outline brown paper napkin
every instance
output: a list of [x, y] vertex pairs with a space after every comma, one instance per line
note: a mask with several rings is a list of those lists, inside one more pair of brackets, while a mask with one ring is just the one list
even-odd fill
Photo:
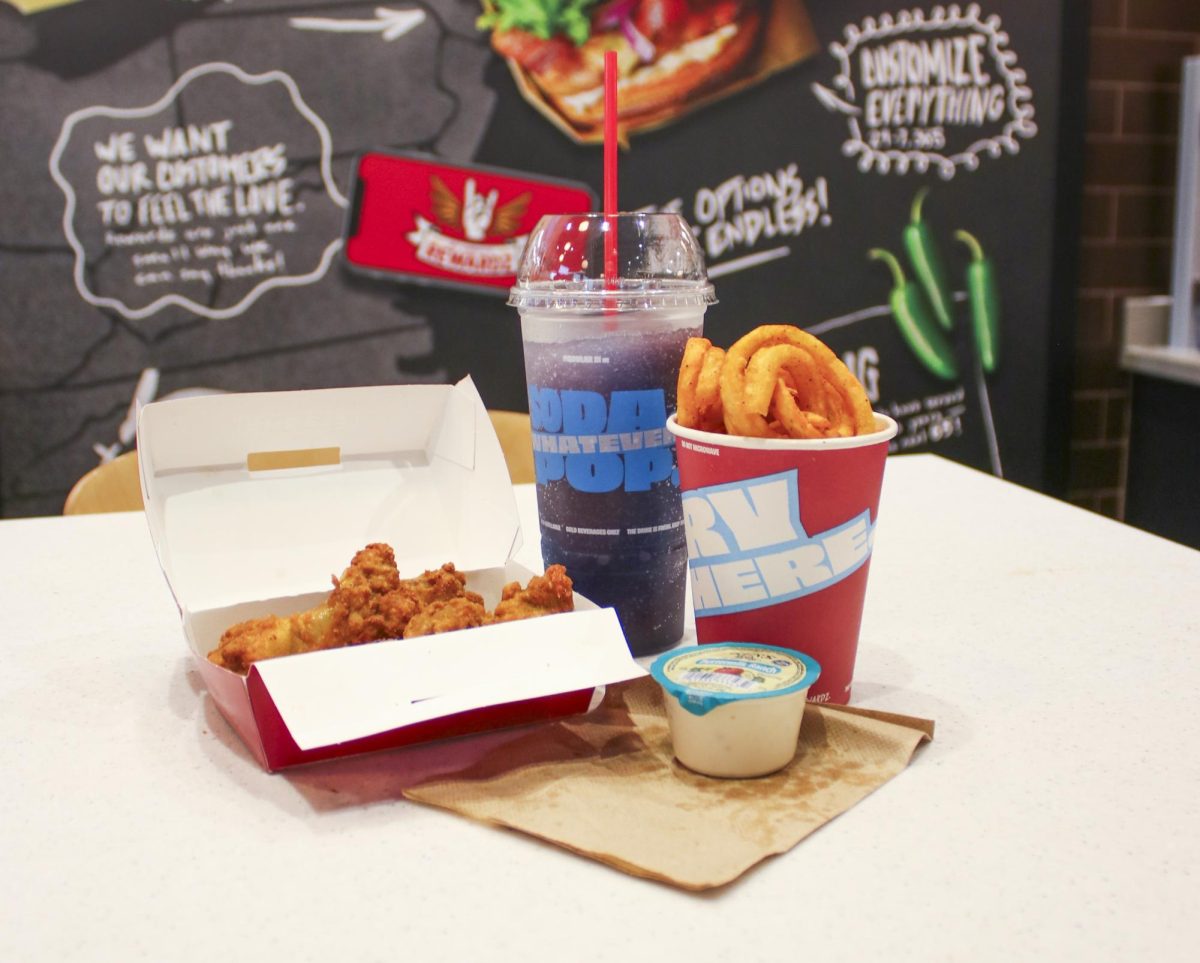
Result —
[[722, 780], [694, 774], [674, 760], [661, 690], [651, 678], [611, 687], [602, 705], [590, 715], [539, 728], [449, 778], [439, 778], [405, 790], [405, 797], [488, 823], [516, 829], [636, 875], [664, 881], [693, 891], [724, 885], [770, 855], [786, 852], [810, 833], [849, 808], [905, 768], [919, 743], [932, 738], [933, 722], [858, 709], [808, 705], [795, 759], [780, 773], [758, 779]]

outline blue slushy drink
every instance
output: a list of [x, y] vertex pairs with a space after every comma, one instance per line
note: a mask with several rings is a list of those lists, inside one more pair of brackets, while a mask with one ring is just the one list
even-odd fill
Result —
[[[682, 637], [687, 559], [673, 437], [665, 428], [666, 417], [675, 411], [678, 372], [686, 340], [702, 333], [704, 311], [712, 296], [691, 231], [678, 215], [616, 215], [644, 222], [622, 225], [618, 235], [622, 248], [629, 245], [619, 282], [588, 277], [598, 258], [602, 215], [563, 216], [568, 226], [538, 224], [524, 259], [550, 260], [549, 279], [524, 263], [511, 299], [520, 309], [536, 474], [542, 555], [546, 564], [563, 563], [580, 593], [600, 605], [615, 608], [633, 655], [647, 655], [669, 648]], [[596, 219], [581, 231], [577, 225], [586, 218]]]
[[525, 315], [525, 355], [544, 562], [565, 564], [579, 591], [598, 604], [616, 608], [632, 652], [645, 655], [670, 646], [682, 636], [687, 557], [673, 438], [665, 428], [666, 416], [675, 410], [675, 381], [687, 337], [701, 334], [700, 319], [694, 312], [675, 317], [677, 328], [640, 333], [600, 333], [566, 341], [538, 339], [538, 318]]

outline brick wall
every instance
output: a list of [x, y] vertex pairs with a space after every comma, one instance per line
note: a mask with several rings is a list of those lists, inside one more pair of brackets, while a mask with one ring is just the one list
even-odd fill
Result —
[[1079, 276], [1079, 311], [1076, 337], [1068, 497], [1071, 502], [1116, 518], [1123, 517], [1126, 460], [1129, 436], [1129, 378], [1118, 366], [1122, 298], [1134, 295], [1168, 293], [1170, 276], [1181, 59], [1200, 52], [1200, 0], [1092, 0]]

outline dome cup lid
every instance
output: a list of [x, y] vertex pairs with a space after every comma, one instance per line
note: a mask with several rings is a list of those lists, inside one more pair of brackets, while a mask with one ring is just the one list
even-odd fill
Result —
[[[567, 310], [602, 313], [626, 312], [655, 308], [702, 308], [716, 302], [714, 290], [707, 277], [703, 253], [690, 226], [679, 213], [605, 213], [546, 215], [538, 222], [525, 247], [507, 304], [525, 310]], [[606, 274], [605, 261], [615, 234], [615, 271]]]

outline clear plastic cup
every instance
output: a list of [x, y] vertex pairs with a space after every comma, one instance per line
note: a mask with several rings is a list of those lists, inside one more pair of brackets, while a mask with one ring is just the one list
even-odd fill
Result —
[[551, 215], [541, 219], [528, 241], [509, 300], [520, 312], [533, 440], [542, 551], [545, 562], [565, 565], [578, 590], [598, 604], [615, 607], [633, 655], [649, 655], [674, 645], [682, 635], [687, 556], [673, 437], [666, 429], [666, 418], [674, 412], [679, 364], [687, 338], [701, 334], [705, 309], [715, 300], [698, 243], [686, 221], [679, 214], [651, 213], [592, 214]]

